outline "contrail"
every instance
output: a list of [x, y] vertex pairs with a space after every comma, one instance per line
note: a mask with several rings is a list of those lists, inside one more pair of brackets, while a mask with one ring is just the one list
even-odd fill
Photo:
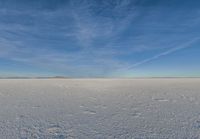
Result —
[[158, 54], [154, 56], [143, 60], [136, 63], [127, 69], [131, 69], [141, 65], [149, 62], [159, 58], [163, 56], [168, 55], [172, 53], [188, 47], [191, 47], [191, 44], [197, 42], [200, 38], [199, 37], [194, 39], [190, 41], [189, 41], [183, 45], [172, 48], [164, 52]]

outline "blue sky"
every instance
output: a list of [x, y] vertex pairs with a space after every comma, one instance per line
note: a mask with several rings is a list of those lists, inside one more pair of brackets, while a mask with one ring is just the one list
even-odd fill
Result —
[[189, 76], [196, 77], [200, 75], [200, 0], [194, 0], [190, 1], [188, 0], [0, 0], [0, 76], [53, 76], [60, 75], [72, 77], [134, 77]]

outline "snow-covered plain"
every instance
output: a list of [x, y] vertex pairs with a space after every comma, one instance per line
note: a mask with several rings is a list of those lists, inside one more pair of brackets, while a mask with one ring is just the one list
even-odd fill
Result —
[[0, 80], [0, 139], [71, 139], [75, 138], [80, 139], [168, 139], [196, 139], [200, 138], [200, 79], [196, 78], [176, 78], [169, 79], [164, 79], [4, 79]]

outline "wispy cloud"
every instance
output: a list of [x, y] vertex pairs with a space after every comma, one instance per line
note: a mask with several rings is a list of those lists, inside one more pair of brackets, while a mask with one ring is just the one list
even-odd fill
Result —
[[177, 46], [174, 47], [168, 50], [155, 55], [152, 57], [145, 59], [134, 64], [127, 69], [131, 70], [129, 69], [134, 69], [134, 68], [144, 64], [152, 61], [158, 59], [163, 56], [170, 55], [172, 53], [179, 51], [188, 47], [191, 47], [193, 43], [198, 42], [200, 39], [200, 37], [198, 37], [194, 38], [194, 39], [184, 43], [184, 44]]
[[[8, 59], [29, 64], [33, 64], [37, 66], [56, 68], [64, 70], [79, 69], [84, 70], [84, 68], [89, 70], [97, 70], [101, 75], [103, 71], [113, 70], [120, 67], [124, 64], [113, 57], [119, 52], [113, 49], [104, 47], [119, 34], [125, 30], [128, 26], [135, 14], [136, 13], [130, 14], [126, 16], [118, 15], [119, 11], [123, 11], [127, 6], [129, 1], [116, 3], [112, 9], [112, 14], [112, 15], [107, 14], [105, 15], [100, 11], [102, 7], [94, 14], [95, 7], [97, 3], [88, 3], [87, 1], [78, 3], [71, 1], [71, 4], [65, 6], [65, 8], [58, 9], [55, 11], [36, 11], [32, 12], [28, 10], [20, 12], [18, 9], [7, 10], [2, 10], [0, 14], [4, 17], [10, 17], [10, 20], [6, 19], [0, 24], [0, 28], [3, 33], [0, 40], [1, 46], [1, 56]], [[18, 19], [17, 22], [13, 22], [17, 17], [22, 18], [27, 16], [28, 14], [32, 22], [28, 21], [22, 22]], [[111, 4], [104, 2], [102, 6], [107, 10], [111, 10], [110, 8]], [[98, 45], [96, 41], [108, 41], [102, 45]], [[73, 47], [78, 49], [75, 51], [64, 51], [68, 49], [74, 49]], [[63, 19], [64, 23], [56, 22], [60, 19]], [[59, 52], [60, 48], [64, 50], [63, 52]], [[55, 46], [61, 43], [62, 46]], [[41, 47], [36, 46], [41, 44]], [[115, 18], [111, 15], [117, 16]], [[11, 28], [7, 26], [11, 26]]]

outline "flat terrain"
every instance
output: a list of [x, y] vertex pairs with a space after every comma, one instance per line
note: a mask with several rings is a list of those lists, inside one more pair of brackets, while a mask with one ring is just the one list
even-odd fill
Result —
[[196, 139], [200, 138], [200, 79], [196, 78], [173, 78], [167, 79], [161, 79], [4, 79], [0, 80], [0, 139], [72, 139], [76, 138], [81, 139], [156, 139]]

